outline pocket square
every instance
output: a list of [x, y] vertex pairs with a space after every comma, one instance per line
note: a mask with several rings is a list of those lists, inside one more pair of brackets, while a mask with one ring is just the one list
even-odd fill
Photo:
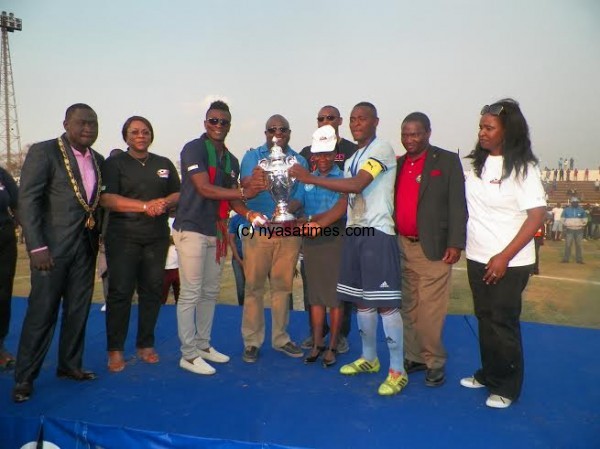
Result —
[[435, 169], [437, 170], [433, 170], [430, 172], [430, 176], [434, 177], [437, 176], [441, 176], [442, 174], [441, 170], [439, 170]]

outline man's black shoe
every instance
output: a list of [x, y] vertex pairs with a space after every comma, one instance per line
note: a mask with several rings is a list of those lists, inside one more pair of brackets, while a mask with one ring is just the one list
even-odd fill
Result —
[[82, 370], [68, 371], [57, 369], [56, 376], [62, 379], [69, 379], [77, 381], [86, 381], [98, 379], [96, 373], [89, 371]]
[[243, 361], [249, 363], [254, 363], [258, 360], [259, 354], [259, 348], [255, 346], [248, 346], [244, 348], [243, 357]]
[[445, 373], [444, 368], [439, 368], [435, 369], [428, 369], [426, 374], [425, 381], [426, 386], [433, 387], [441, 386], [445, 381]]
[[426, 364], [424, 363], [417, 362], [406, 359], [404, 359], [404, 366], [405, 370], [408, 374], [413, 373], [419, 371], [425, 371], [427, 368]]
[[12, 397], [13, 401], [17, 403], [21, 403], [29, 400], [33, 391], [33, 387], [32, 383], [28, 382], [19, 382], [21, 383], [16, 383], [13, 389], [12, 393]]

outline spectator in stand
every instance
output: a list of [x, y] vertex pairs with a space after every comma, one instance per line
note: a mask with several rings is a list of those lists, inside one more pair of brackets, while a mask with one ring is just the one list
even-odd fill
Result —
[[561, 216], [561, 220], [563, 224], [565, 236], [565, 249], [563, 258], [561, 263], [569, 263], [571, 248], [574, 241], [576, 250], [576, 263], [583, 264], [581, 244], [583, 236], [583, 230], [586, 226], [587, 218], [585, 211], [580, 207], [578, 198], [573, 197], [569, 206], [564, 209]]
[[552, 240], [557, 241], [561, 240], [561, 236], [563, 229], [561, 218], [562, 216], [563, 208], [561, 207], [561, 203], [557, 203], [557, 204], [551, 211], [553, 215], [552, 236], [551, 234]]
[[583, 239], [586, 240], [591, 240], [592, 238], [592, 227], [593, 227], [591, 214], [592, 208], [591, 204], [589, 203], [584, 207], [585, 213], [586, 211], [587, 222], [584, 231]]
[[569, 162], [567, 158], [565, 157], [563, 161], [563, 169], [566, 170], [569, 166]]
[[594, 182], [595, 190], [596, 192], [600, 192], [600, 179], [598, 179]]
[[245, 232], [249, 233], [251, 229], [250, 224], [246, 218], [240, 214], [235, 214], [230, 219], [228, 227], [228, 239], [230, 247], [232, 251], [232, 268], [236, 284], [236, 289], [238, 304], [243, 307], [244, 301], [245, 281], [243, 257], [243, 249], [242, 238]]
[[15, 366], [15, 357], [4, 348], [4, 340], [9, 330], [13, 284], [16, 269], [17, 253], [16, 227], [17, 223], [16, 216], [18, 201], [18, 187], [13, 177], [4, 168], [0, 167], [0, 258], [1, 262], [0, 269], [0, 369], [9, 369]]
[[578, 174], [579, 172], [577, 168], [575, 168], [573, 172], [573, 177], [574, 181], [578, 181]]
[[589, 170], [587, 167], [584, 172], [584, 181], [588, 181], [589, 179]]
[[561, 169], [563, 165], [563, 159], [561, 156], [558, 161], [558, 168]]
[[558, 171], [559, 170], [555, 169], [553, 171], [553, 181], [557, 181]]
[[553, 219], [552, 208], [548, 205], [547, 208], [545, 220], [545, 225], [544, 238], [546, 239], [550, 238], [548, 236], [552, 237], [552, 229]]
[[563, 181], [564, 179], [564, 169], [561, 168], [559, 171], [559, 181]]
[[[169, 291], [172, 287], [175, 303], [178, 302], [180, 290], [180, 284], [179, 269], [177, 248], [175, 246], [172, 234], [169, 237], [169, 246], [166, 259], [163, 281], [163, 288], [161, 300], [161, 304], [165, 304], [168, 298]], [[172, 229], [173, 218], [169, 218], [169, 229]]]
[[571, 169], [568, 168], [566, 171], [566, 181], [569, 182], [570, 182]]
[[572, 156], [569, 160], [569, 167], [572, 171], [574, 169], [574, 165], [575, 161], [573, 157]]
[[592, 229], [591, 234], [592, 238], [596, 240], [600, 238], [600, 206], [597, 202], [592, 209], [591, 211]]
[[541, 246], [544, 245], [544, 234], [545, 228], [543, 224], [536, 232], [534, 236], [535, 252], [535, 262], [532, 270], [531, 275], [540, 275], [539, 266], [539, 251]]

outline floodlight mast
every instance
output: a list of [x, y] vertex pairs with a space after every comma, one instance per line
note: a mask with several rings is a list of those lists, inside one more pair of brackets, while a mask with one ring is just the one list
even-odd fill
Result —
[[18, 122], [16, 102], [8, 37], [8, 32], [22, 31], [22, 20], [15, 17], [13, 13], [8, 13], [4, 10], [0, 15], [0, 26], [2, 42], [0, 68], [0, 92], [1, 96], [0, 105], [0, 110], [4, 115], [0, 129], [0, 140], [4, 148], [0, 148], [0, 159], [5, 165], [8, 171], [14, 175], [18, 175], [17, 171], [20, 171], [20, 167], [16, 167], [12, 159], [13, 149], [20, 155], [21, 151], [21, 145]]

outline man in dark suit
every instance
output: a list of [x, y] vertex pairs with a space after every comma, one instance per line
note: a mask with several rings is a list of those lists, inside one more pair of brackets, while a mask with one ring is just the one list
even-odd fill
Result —
[[464, 176], [458, 155], [429, 144], [431, 130], [429, 118], [424, 113], [416, 112], [408, 115], [402, 123], [401, 139], [407, 153], [399, 159], [395, 192], [395, 217], [402, 262], [402, 313], [404, 324], [405, 368], [408, 373], [426, 370], [425, 385], [435, 387], [445, 382], [445, 364], [447, 356], [441, 337], [448, 306], [451, 284], [451, 266], [459, 260], [466, 243], [466, 223], [467, 215], [464, 184]]
[[33, 382], [38, 375], [52, 340], [62, 297], [62, 325], [60, 333], [57, 377], [83, 381], [96, 379], [95, 373], [81, 369], [86, 324], [93, 291], [95, 261], [98, 248], [98, 205], [101, 181], [99, 168], [105, 158], [90, 148], [98, 136], [98, 122], [96, 113], [86, 104], [76, 104], [68, 107], [64, 122], [65, 133], [59, 138], [36, 144], [30, 148], [23, 166], [19, 193], [21, 217], [31, 264], [31, 290], [19, 344], [12, 397], [15, 402], [23, 402], [29, 399], [33, 390]]

